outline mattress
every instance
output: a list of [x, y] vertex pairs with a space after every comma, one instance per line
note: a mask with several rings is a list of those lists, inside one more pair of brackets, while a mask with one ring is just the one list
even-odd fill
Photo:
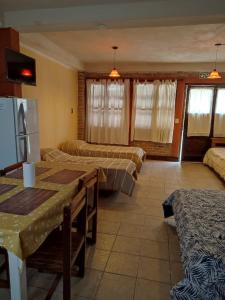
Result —
[[217, 148], [210, 148], [206, 153], [203, 160], [203, 163], [209, 166], [225, 180], [225, 148], [219, 147], [215, 147]]
[[74, 164], [81, 165], [86, 165], [98, 168], [102, 171], [102, 180], [100, 180], [99, 188], [103, 190], [120, 191], [130, 196], [131, 196], [135, 185], [135, 180], [137, 179], [136, 166], [132, 161], [126, 159], [108, 158], [94, 157], [73, 156], [63, 152], [57, 149], [42, 149], [41, 154], [43, 160], [50, 161], [70, 162]]
[[181, 248], [183, 266], [185, 274], [184, 278], [173, 287], [171, 291], [172, 299], [181, 300], [220, 300], [225, 299], [225, 191], [205, 190], [199, 190], [195, 189], [191, 190], [180, 189], [170, 195], [163, 205], [165, 218], [174, 215], [176, 226]]
[[145, 153], [143, 149], [138, 147], [119, 146], [115, 146], [91, 144], [87, 143], [84, 141], [74, 140], [76, 141], [66, 142], [61, 144], [59, 148], [64, 152], [69, 154], [71, 155], [75, 155], [93, 157], [100, 157], [115, 158], [128, 159], [133, 161], [136, 165], [137, 170], [139, 173], [144, 159], [145, 157]]

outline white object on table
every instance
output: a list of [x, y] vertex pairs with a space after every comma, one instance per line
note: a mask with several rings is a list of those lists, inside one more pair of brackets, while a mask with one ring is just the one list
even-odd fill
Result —
[[26, 270], [26, 266], [25, 261], [22, 260], [13, 253], [9, 251], [8, 252], [9, 266], [10, 284], [10, 288], [11, 300], [27, 300], [27, 283]]
[[24, 187], [33, 187], [35, 184], [35, 165], [34, 163], [30, 163], [26, 162], [24, 163], [23, 164], [23, 179]]

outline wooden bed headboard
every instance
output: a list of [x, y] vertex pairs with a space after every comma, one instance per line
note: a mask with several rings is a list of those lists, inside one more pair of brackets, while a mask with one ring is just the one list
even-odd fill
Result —
[[217, 137], [218, 138], [211, 138], [211, 147], [224, 146], [225, 148], [225, 138], [221, 138]]

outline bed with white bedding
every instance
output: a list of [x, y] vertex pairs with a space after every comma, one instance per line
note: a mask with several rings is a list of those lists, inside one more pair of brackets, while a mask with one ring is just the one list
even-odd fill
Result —
[[216, 173], [220, 175], [220, 177], [224, 179], [225, 181], [225, 147], [212, 147], [214, 148], [210, 148], [206, 153], [203, 160], [203, 163], [207, 165], [213, 169]]
[[99, 186], [100, 190], [120, 191], [130, 196], [131, 196], [134, 188], [137, 177], [136, 166], [132, 161], [127, 159], [109, 158], [93, 157], [73, 156], [56, 149], [47, 148], [49, 149], [42, 149], [41, 154], [42, 160], [50, 161], [69, 162], [79, 165], [87, 165], [99, 168], [102, 170], [106, 180], [101, 180]]

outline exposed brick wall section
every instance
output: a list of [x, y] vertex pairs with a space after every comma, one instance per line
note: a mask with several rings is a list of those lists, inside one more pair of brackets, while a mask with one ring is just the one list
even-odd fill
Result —
[[130, 143], [131, 146], [135, 146], [140, 147], [145, 150], [146, 154], [150, 156], [156, 156], [169, 157], [171, 156], [171, 152], [172, 144], [167, 144], [157, 143], [146, 141], [147, 142], [141, 141], [135, 141]]
[[81, 140], [85, 139], [85, 123], [86, 119], [85, 115], [86, 107], [85, 102], [86, 104], [85, 89], [85, 72], [78, 72], [78, 139], [82, 139]]

